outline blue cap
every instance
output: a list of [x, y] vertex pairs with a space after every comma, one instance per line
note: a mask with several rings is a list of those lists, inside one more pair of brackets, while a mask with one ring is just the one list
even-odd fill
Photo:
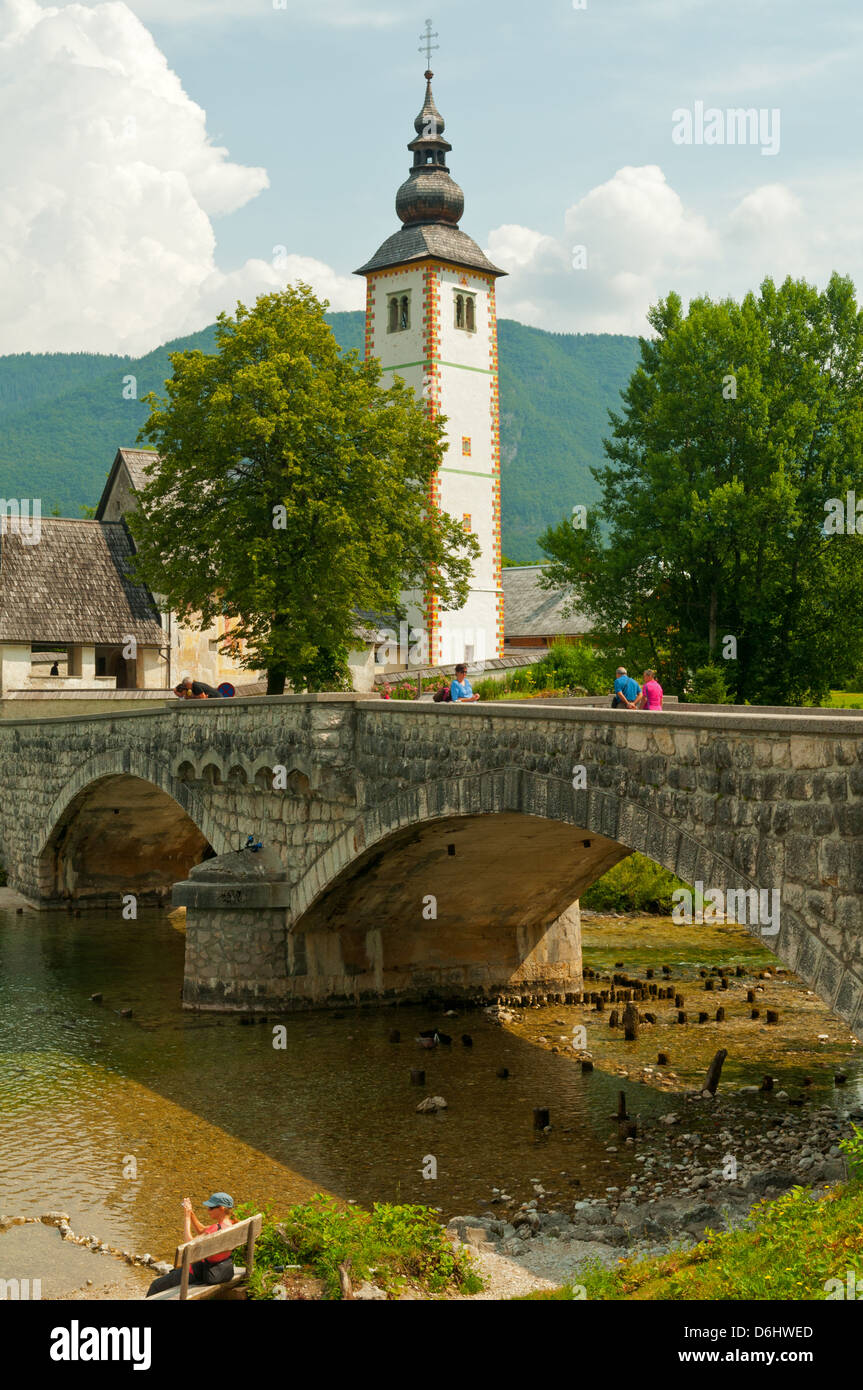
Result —
[[203, 1204], [207, 1208], [223, 1207], [228, 1209], [233, 1208], [234, 1204], [233, 1198], [229, 1194], [220, 1191], [212, 1194]]

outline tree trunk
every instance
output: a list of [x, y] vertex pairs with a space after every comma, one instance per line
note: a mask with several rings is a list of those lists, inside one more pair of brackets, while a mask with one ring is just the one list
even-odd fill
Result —
[[267, 669], [267, 695], [283, 695], [285, 690], [287, 670], [285, 663], [279, 663]]

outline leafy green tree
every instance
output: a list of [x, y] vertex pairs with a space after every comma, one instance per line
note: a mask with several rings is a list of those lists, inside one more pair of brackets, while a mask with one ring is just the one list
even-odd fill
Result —
[[453, 519], [428, 505], [430, 482], [442, 458], [443, 420], [431, 420], [404, 382], [383, 386], [378, 361], [361, 362], [354, 350], [343, 355], [323, 317], [325, 307], [305, 285], [260, 297], [252, 310], [239, 303], [234, 317], [219, 316], [214, 354], [197, 350], [172, 353], [173, 377], [166, 382], [167, 397], [147, 396], [150, 415], [142, 431], [161, 456], [129, 521], [138, 550], [137, 573], [185, 621], [207, 627], [221, 613], [234, 620], [231, 636], [245, 642], [244, 665], [268, 673], [268, 692], [343, 688], [349, 683], [347, 663], [360, 610], [401, 615], [400, 590], [436, 592], [444, 609], [463, 605], [479, 543]]
[[572, 585], [600, 634], [623, 647], [631, 670], [653, 665], [669, 688], [682, 690], [689, 673], [721, 656], [737, 702], [788, 703], [823, 698], [830, 686], [831, 673], [851, 668], [863, 656], [863, 625], [848, 619], [858, 609], [863, 577], [863, 543], [857, 534], [825, 534], [829, 501], [863, 488], [863, 321], [850, 280], [834, 275], [823, 292], [790, 277], [778, 289], [770, 278], [740, 303], [696, 298], [685, 315], [674, 292], [648, 314], [656, 338], [641, 341], [641, 361], [623, 394], [623, 411], [611, 414], [612, 436], [604, 442], [608, 462], [593, 472], [603, 491], [600, 504], [580, 530], [564, 522], [540, 538], [550, 561], [544, 586]]

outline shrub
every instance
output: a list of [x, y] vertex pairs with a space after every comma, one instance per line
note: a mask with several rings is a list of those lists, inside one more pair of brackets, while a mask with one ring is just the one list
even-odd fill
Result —
[[[437, 1213], [425, 1206], [376, 1203], [370, 1212], [355, 1206], [341, 1208], [332, 1197], [317, 1193], [309, 1202], [292, 1206], [278, 1222], [266, 1209], [264, 1226], [255, 1248], [255, 1265], [248, 1287], [252, 1298], [271, 1299], [280, 1268], [298, 1263], [323, 1281], [326, 1298], [340, 1298], [338, 1266], [350, 1258], [350, 1277], [354, 1283], [370, 1279], [391, 1294], [410, 1281], [432, 1295], [452, 1290], [473, 1293], [484, 1287], [467, 1252], [452, 1246], [439, 1224]], [[244, 1206], [236, 1212], [240, 1217], [254, 1213], [254, 1207]]]
[[577, 687], [592, 695], [606, 694], [610, 692], [613, 679], [609, 659], [587, 642], [571, 643], [558, 637], [535, 668], [537, 683], [541, 686], [570, 689]]
[[711, 704], [733, 704], [733, 696], [728, 689], [725, 670], [717, 664], [711, 663], [698, 669], [691, 678], [687, 686], [686, 698], [689, 702]]

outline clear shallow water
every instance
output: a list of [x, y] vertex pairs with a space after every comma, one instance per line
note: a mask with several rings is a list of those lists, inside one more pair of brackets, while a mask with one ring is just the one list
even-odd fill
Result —
[[[287, 1017], [288, 1049], [273, 1049], [272, 1024], [244, 1027], [235, 1019], [183, 1013], [179, 1003], [184, 937], [159, 913], [120, 923], [100, 912], [74, 917], [30, 913], [0, 915], [0, 1211], [25, 1216], [59, 1208], [69, 1213], [73, 1228], [126, 1248], [167, 1254], [177, 1241], [181, 1197], [189, 1194], [197, 1204], [213, 1189], [227, 1189], [235, 1198], [282, 1207], [322, 1189], [358, 1201], [420, 1201], [440, 1206], [446, 1215], [474, 1210], [499, 1185], [516, 1195], [531, 1196], [530, 1178], [570, 1193], [569, 1179], [596, 1176], [609, 1185], [628, 1178], [631, 1162], [606, 1153], [618, 1081], [597, 1071], [585, 1078], [571, 1059], [551, 1054], [492, 1025], [478, 1012], [447, 1020], [422, 1008], [366, 1010], [337, 1019], [328, 1013]], [[454, 1035], [451, 1049], [422, 1050], [413, 1040], [419, 1030], [435, 1024]], [[553, 1134], [537, 1138], [532, 1130], [532, 1109], [543, 1104], [552, 1108]], [[430, 1094], [443, 1094], [450, 1108], [436, 1115], [417, 1115], [417, 1101]], [[667, 1098], [641, 1087], [641, 1112], [667, 1108]], [[421, 1169], [428, 1153], [437, 1159], [438, 1180], [424, 1180]], [[425, 1068], [425, 1087], [410, 1085], [410, 1068]], [[113, 1010], [130, 1007], [135, 1017], [122, 1020]], [[458, 1041], [465, 1030], [475, 1041], [471, 1049]], [[104, 994], [102, 1006], [88, 1002], [96, 990]], [[505, 1082], [495, 1076], [502, 1065], [512, 1074]], [[125, 1178], [132, 1158], [138, 1178]], [[395, 1027], [405, 1041], [387, 1041]]]
[[[278, 1209], [321, 1190], [358, 1201], [418, 1201], [440, 1206], [445, 1216], [479, 1210], [495, 1185], [522, 1199], [532, 1196], [531, 1178], [567, 1197], [627, 1182], [634, 1168], [631, 1153], [610, 1154], [620, 1078], [598, 1070], [584, 1077], [576, 1061], [495, 1026], [477, 1012], [448, 1020], [421, 1007], [298, 1015], [277, 1020], [287, 1028], [287, 1050], [274, 1050], [271, 1022], [241, 1027], [237, 1018], [185, 1013], [180, 1006], [184, 938], [160, 912], [127, 923], [101, 912], [71, 916], [0, 912], [0, 1211], [21, 1217], [64, 1209], [76, 1231], [95, 1234], [118, 1247], [170, 1257], [181, 1230], [180, 1199], [189, 1194], [197, 1206], [212, 1189], [227, 1189], [237, 1199]], [[660, 924], [638, 933], [621, 924], [621, 943], [599, 936], [585, 957], [605, 969], [621, 958], [632, 973], [640, 973], [654, 930], [659, 950], [668, 942]], [[576, 1010], [553, 1008], [528, 1015], [531, 1037], [542, 1032], [552, 1041], [572, 1028]], [[669, 1095], [628, 1080], [629, 1109], [643, 1117], [669, 1110]], [[689, 943], [677, 936], [677, 955], [653, 958], [658, 980], [662, 960], [694, 974], [705, 940]], [[452, 1049], [422, 1050], [413, 1038], [433, 1024], [453, 1035]], [[450, 1108], [436, 1115], [417, 1115], [416, 1103], [433, 1093], [445, 1096]], [[549, 1106], [554, 1129], [548, 1137], [533, 1134], [533, 1107]], [[746, 1046], [753, 1079], [764, 1070], [757, 1037]], [[423, 1179], [422, 1164], [429, 1153], [437, 1159], [437, 1181]], [[410, 1067], [426, 1069], [425, 1087], [410, 1085]], [[775, 1059], [778, 1040], [773, 1028], [764, 1046]], [[392, 1028], [401, 1030], [401, 1044], [387, 1041]], [[460, 1045], [462, 1031], [473, 1036], [473, 1048]], [[133, 1019], [121, 1019], [114, 1010], [133, 1008]], [[502, 1065], [512, 1073], [505, 1082], [495, 1076]], [[102, 1006], [88, 1000], [96, 990], [104, 994]]]

